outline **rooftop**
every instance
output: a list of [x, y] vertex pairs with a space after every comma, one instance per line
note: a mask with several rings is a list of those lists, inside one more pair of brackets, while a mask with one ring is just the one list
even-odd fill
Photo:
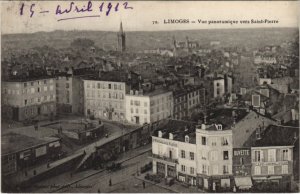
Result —
[[168, 118], [167, 122], [158, 127], [159, 128], [155, 131], [154, 131], [152, 135], [156, 137], [158, 137], [158, 131], [161, 131], [162, 133], [162, 138], [169, 139], [169, 134], [172, 133], [173, 135], [173, 140], [178, 141], [184, 142], [185, 140], [185, 136], [188, 135], [189, 137], [189, 142], [193, 144], [197, 143], [196, 142], [196, 138], [195, 127], [196, 123], [186, 121], [169, 119]]
[[281, 126], [273, 125], [269, 125], [261, 134], [261, 139], [256, 139], [256, 131], [253, 132], [245, 144], [249, 147], [257, 147], [276, 146], [289, 146], [294, 145], [297, 140], [298, 138], [299, 140], [299, 127]]
[[124, 71], [116, 70], [112, 70], [114, 71], [104, 72], [105, 71], [98, 73], [100, 74], [88, 76], [84, 79], [87, 80], [105, 81], [120, 82], [128, 82], [130, 80], [129, 76], [133, 76], [137, 77], [138, 76], [137, 74], [133, 72], [129, 72], [129, 73]]
[[17, 152], [31, 148], [36, 146], [41, 145], [52, 142], [58, 140], [58, 138], [49, 138], [39, 139], [23, 135], [11, 132], [10, 133], [2, 134], [1, 141], [1, 155], [4, 155]]

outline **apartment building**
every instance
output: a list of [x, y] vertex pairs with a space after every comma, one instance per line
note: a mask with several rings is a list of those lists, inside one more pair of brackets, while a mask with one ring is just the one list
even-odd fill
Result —
[[[270, 125], [263, 131], [258, 130], [254, 132], [250, 138], [251, 152], [251, 156], [252, 166], [251, 171], [254, 187], [259, 191], [282, 191], [286, 192], [291, 191], [292, 182], [294, 177], [294, 173], [299, 169], [299, 128], [295, 127], [286, 127], [282, 126]], [[294, 172], [294, 167], [296, 168]]]
[[152, 123], [164, 119], [171, 117], [173, 110], [173, 99], [172, 92], [166, 89], [162, 88], [158, 89], [152, 91], [146, 92], [141, 91], [143, 90], [132, 90], [125, 96], [125, 100], [126, 120], [128, 123], [140, 125], [147, 123]]
[[84, 95], [83, 78], [86, 76], [95, 74], [93, 70], [91, 69], [86, 68], [83, 68], [79, 69], [73, 69], [75, 70], [70, 69], [69, 71], [62, 73], [58, 74], [56, 78], [56, 92], [57, 112], [60, 113], [64, 113], [62, 114], [69, 113], [81, 115], [84, 115]]
[[232, 133], [231, 126], [225, 127], [221, 124], [214, 124], [210, 125], [203, 124], [196, 128], [197, 159], [197, 173], [199, 180], [199, 187], [206, 190], [214, 191], [218, 191], [222, 189], [228, 189], [231, 187], [232, 167]]
[[37, 119], [45, 117], [52, 117], [56, 115], [56, 91], [55, 78], [47, 76], [42, 76], [44, 77], [36, 78], [12, 79], [2, 82], [1, 86], [2, 94], [2, 112], [5, 118], [14, 120], [21, 121], [28, 119]]
[[84, 84], [84, 116], [92, 116], [106, 120], [110, 120], [122, 122], [126, 121], [125, 95], [131, 90], [134, 90], [139, 87], [138, 75], [132, 72], [112, 71], [108, 72], [99, 72], [99, 74], [94, 76], [88, 76], [83, 79]]

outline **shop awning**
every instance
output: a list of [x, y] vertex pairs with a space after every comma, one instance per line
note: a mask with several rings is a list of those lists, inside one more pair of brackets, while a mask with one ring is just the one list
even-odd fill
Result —
[[252, 187], [252, 182], [251, 177], [236, 177], [235, 180], [235, 185], [240, 189], [248, 189]]

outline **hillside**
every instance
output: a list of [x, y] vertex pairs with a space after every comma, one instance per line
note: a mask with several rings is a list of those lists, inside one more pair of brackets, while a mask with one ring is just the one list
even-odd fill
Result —
[[[188, 36], [190, 40], [196, 40], [201, 43], [206, 44], [213, 40], [217, 40], [221, 41], [222, 46], [246, 46], [250, 48], [256, 48], [268, 44], [279, 44], [285, 41], [294, 40], [299, 30], [295, 28], [275, 28], [273, 29], [269, 28], [267, 29], [226, 29], [204, 30], [165, 31], [141, 32], [143, 31], [135, 32], [126, 32], [126, 38], [127, 48], [137, 51], [137, 50], [161, 47], [170, 47], [172, 42], [172, 36], [175, 36], [177, 41], [184, 41], [186, 36]], [[10, 34], [2, 35], [2, 51], [13, 49], [24, 49], [39, 46], [47, 45], [51, 47], [59, 48], [68, 47], [73, 39], [85, 37], [94, 41], [96, 46], [107, 49], [114, 49], [117, 42], [116, 36], [117, 36], [116, 32], [94, 31], [54, 31], [50, 32], [39, 32], [31, 34]]]

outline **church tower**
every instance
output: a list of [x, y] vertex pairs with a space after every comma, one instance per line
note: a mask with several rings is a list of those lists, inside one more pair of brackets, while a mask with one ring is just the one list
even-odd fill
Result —
[[119, 52], [124, 52], [126, 49], [126, 36], [124, 30], [123, 32], [122, 21], [120, 24], [120, 29], [117, 36], [118, 36], [118, 48], [117, 48]]

